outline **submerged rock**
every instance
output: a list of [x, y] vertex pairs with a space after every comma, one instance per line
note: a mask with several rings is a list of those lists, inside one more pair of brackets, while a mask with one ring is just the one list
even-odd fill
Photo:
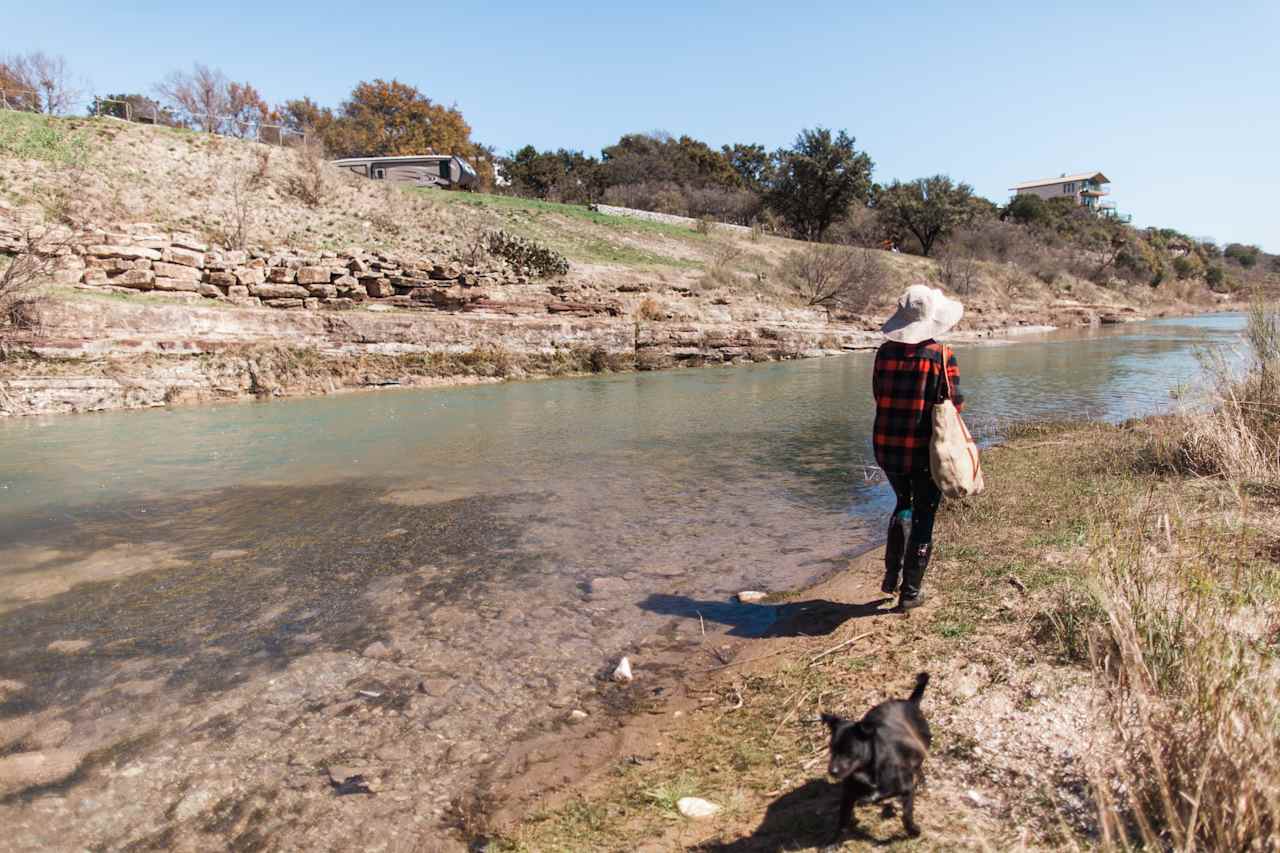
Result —
[[594, 596], [620, 594], [629, 591], [630, 587], [628, 583], [621, 578], [613, 577], [598, 577], [591, 580], [589, 586], [590, 593]]
[[87, 640], [59, 640], [48, 643], [47, 650], [55, 653], [72, 654], [82, 651], [92, 646], [92, 642]]

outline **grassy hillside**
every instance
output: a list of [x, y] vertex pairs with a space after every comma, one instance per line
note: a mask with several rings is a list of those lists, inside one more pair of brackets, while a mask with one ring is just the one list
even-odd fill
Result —
[[[482, 235], [497, 228], [533, 240], [567, 256], [572, 269], [558, 287], [609, 294], [636, 316], [649, 320], [714, 321], [793, 317], [825, 322], [826, 312], [809, 308], [795, 294], [782, 264], [788, 254], [808, 250], [808, 244], [766, 235], [696, 228], [600, 214], [585, 207], [503, 196], [400, 187], [360, 178], [335, 168], [311, 153], [178, 129], [126, 123], [109, 118], [57, 119], [15, 112], [0, 112], [0, 205], [43, 220], [106, 229], [117, 223], [153, 223], [161, 230], [190, 231], [215, 246], [335, 251], [352, 247], [465, 260], [485, 251]], [[1098, 286], [1065, 272], [1046, 277], [1015, 263], [973, 262], [960, 284], [933, 260], [877, 251], [885, 279], [862, 316], [846, 318], [868, 327], [887, 311], [902, 286], [913, 281], [948, 282], [971, 307], [966, 326], [979, 329], [1020, 322], [1070, 323], [1128, 306], [1145, 313], [1213, 305], [1214, 297], [1200, 281], [1171, 281], [1159, 288], [1137, 285]]]

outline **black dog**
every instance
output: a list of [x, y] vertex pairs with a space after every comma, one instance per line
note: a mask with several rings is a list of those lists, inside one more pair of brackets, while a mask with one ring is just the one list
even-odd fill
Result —
[[918, 836], [920, 831], [913, 818], [914, 792], [931, 739], [930, 727], [918, 707], [929, 680], [928, 673], [919, 673], [913, 692], [907, 700], [890, 700], [877, 705], [857, 722], [826, 714], [821, 717], [831, 730], [829, 774], [843, 784], [841, 808], [833, 844], [837, 844], [853, 822], [854, 805], [876, 803], [896, 797], [902, 798], [902, 824], [910, 837]]

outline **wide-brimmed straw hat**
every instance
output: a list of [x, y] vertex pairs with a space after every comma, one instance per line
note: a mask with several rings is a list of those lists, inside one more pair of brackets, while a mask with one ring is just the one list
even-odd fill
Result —
[[945, 296], [941, 290], [921, 284], [909, 286], [899, 299], [897, 311], [882, 325], [882, 333], [891, 341], [914, 344], [942, 335], [956, 325], [963, 316], [964, 309], [962, 304]]

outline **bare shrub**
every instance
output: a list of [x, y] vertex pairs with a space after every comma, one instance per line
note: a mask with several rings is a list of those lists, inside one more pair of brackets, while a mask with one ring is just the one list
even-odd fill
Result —
[[667, 313], [663, 307], [653, 297], [646, 297], [639, 305], [636, 312], [636, 316], [640, 319], [650, 321], [659, 321], [667, 319]]
[[697, 219], [695, 227], [696, 232], [703, 235], [710, 235], [714, 228], [714, 223], [708, 218], [702, 217]]
[[757, 220], [763, 208], [763, 202], [759, 195], [746, 190], [735, 190], [713, 187], [697, 188], [685, 187], [682, 191], [687, 215], [697, 218], [706, 218], [714, 221], [734, 224], [749, 225]]
[[690, 187], [671, 181], [641, 181], [612, 186], [605, 190], [603, 199], [606, 204], [734, 224], [748, 225], [762, 217], [763, 203], [759, 195], [746, 190], [711, 187]]
[[941, 250], [934, 253], [938, 264], [939, 278], [945, 288], [959, 295], [969, 295], [975, 292], [980, 281], [980, 266], [973, 254], [962, 247], [945, 244]]
[[319, 145], [306, 145], [301, 148], [298, 160], [301, 168], [301, 174], [290, 175], [285, 186], [286, 194], [312, 208], [320, 207], [324, 202], [328, 189], [327, 179], [325, 173], [326, 165]]
[[251, 179], [254, 188], [265, 186], [268, 179], [272, 149], [269, 147], [259, 147], [254, 150], [255, 164], [255, 170]]
[[74, 107], [83, 92], [73, 84], [64, 57], [53, 56], [37, 51], [26, 54], [7, 57], [0, 64], [0, 88], [15, 88], [33, 93], [37, 102], [28, 105], [36, 111], [54, 115], [67, 115]]
[[256, 172], [253, 167], [233, 176], [225, 198], [223, 215], [209, 224], [208, 233], [213, 241], [227, 249], [240, 250], [247, 248], [249, 242], [255, 204]]
[[858, 313], [865, 311], [884, 293], [889, 283], [889, 275], [883, 263], [873, 249], [838, 246], [815, 245], [793, 252], [783, 260], [782, 273], [792, 290], [808, 305], [822, 307], [830, 314], [836, 310]]
[[47, 228], [28, 227], [10, 230], [0, 221], [0, 356], [5, 355], [7, 332], [29, 327], [32, 315], [31, 309], [38, 298], [36, 291], [41, 284], [47, 283], [69, 251], [75, 233]]
[[700, 283], [704, 288], [717, 287], [732, 288], [738, 283], [737, 268], [744, 254], [743, 247], [732, 241], [726, 241], [716, 246], [706, 272]]
[[488, 234], [483, 228], [475, 228], [466, 236], [461, 254], [461, 258], [464, 263], [471, 266], [478, 266], [489, 258]]
[[211, 133], [219, 130], [223, 116], [230, 112], [229, 81], [222, 72], [199, 63], [194, 63], [192, 72], [172, 71], [156, 88], [157, 93], [175, 107], [188, 114], [200, 130]]

